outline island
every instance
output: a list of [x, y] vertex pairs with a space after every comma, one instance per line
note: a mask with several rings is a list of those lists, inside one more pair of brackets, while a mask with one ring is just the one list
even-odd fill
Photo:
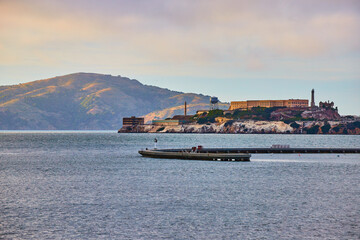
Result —
[[318, 105], [315, 104], [315, 92], [312, 88], [311, 95], [311, 105], [307, 99], [267, 100], [258, 100], [234, 101], [230, 103], [230, 107], [226, 110], [218, 109], [219, 100], [215, 97], [210, 98], [210, 110], [199, 110], [193, 115], [187, 115], [187, 105], [185, 101], [184, 106], [184, 115], [176, 115], [171, 118], [163, 119], [155, 119], [149, 124], [144, 124], [144, 118], [136, 118], [135, 116], [123, 119], [123, 127], [117, 131], [120, 133], [212, 133], [267, 134], [347, 134], [356, 135], [360, 134], [360, 118], [356, 116], [340, 116], [338, 112], [338, 108], [334, 106], [334, 102], [327, 101], [323, 102], [320, 101]]

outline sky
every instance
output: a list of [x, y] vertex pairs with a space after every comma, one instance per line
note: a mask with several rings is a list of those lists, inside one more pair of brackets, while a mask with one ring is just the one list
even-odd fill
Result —
[[149, 85], [153, 85], [178, 91], [200, 93], [218, 97], [222, 101], [265, 99], [310, 99], [311, 88], [315, 89], [315, 102], [331, 100], [338, 106], [340, 114], [360, 115], [360, 0], [354, 0], [193, 0], [136, 0], [86, 0], [0, 0], [0, 85], [11, 85], [78, 72], [90, 72], [125, 76]]

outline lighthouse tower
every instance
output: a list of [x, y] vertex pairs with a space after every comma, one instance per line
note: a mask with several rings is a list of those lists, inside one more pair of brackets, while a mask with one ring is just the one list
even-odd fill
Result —
[[312, 89], [311, 94], [311, 108], [315, 108], [316, 107], [315, 102], [314, 89]]

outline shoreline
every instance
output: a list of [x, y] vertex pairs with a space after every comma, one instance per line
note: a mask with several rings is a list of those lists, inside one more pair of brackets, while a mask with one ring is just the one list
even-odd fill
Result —
[[124, 126], [118, 130], [118, 133], [186, 133], [195, 134], [199, 133], [228, 134], [285, 134], [308, 135], [308, 134], [315, 135], [360, 135], [360, 122], [356, 121], [295, 121], [290, 123], [286, 123], [282, 121], [267, 121], [246, 120], [242, 121], [235, 121], [230, 124], [226, 123], [196, 124], [189, 124], [169, 126], [159, 125], [147, 125], [149, 124], [130, 126]]

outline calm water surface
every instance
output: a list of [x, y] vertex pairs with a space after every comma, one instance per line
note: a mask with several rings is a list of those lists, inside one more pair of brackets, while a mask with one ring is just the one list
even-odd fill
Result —
[[158, 147], [163, 148], [196, 146], [200, 144], [206, 147], [268, 147], [274, 144], [289, 144], [293, 147], [360, 147], [360, 136], [258, 135], [172, 134], [119, 134], [112, 132], [0, 132], [0, 239], [360, 239], [360, 155], [343, 154], [303, 155], [253, 155], [251, 162], [217, 162], [153, 159], [142, 158], [136, 151], [142, 148], [153, 147], [153, 137], [159, 138]]

